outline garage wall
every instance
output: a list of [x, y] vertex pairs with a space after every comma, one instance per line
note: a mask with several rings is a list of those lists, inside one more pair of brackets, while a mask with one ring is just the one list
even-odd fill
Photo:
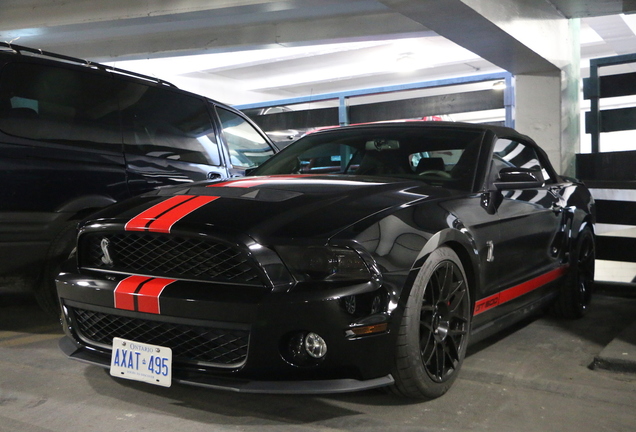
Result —
[[[636, 93], [636, 73], [609, 74], [602, 77], [601, 68], [636, 62], [636, 55], [624, 55], [591, 60], [590, 66], [590, 78], [584, 80], [584, 98], [591, 101], [589, 111], [585, 116], [585, 132], [591, 136], [591, 153], [577, 155], [577, 177], [584, 180], [595, 198], [597, 207], [597, 256], [599, 260], [597, 280], [628, 283], [636, 283], [636, 170], [636, 151], [615, 151], [616, 145], [601, 144], [601, 135], [616, 132], [634, 131], [632, 137], [636, 137], [636, 106], [628, 106]], [[609, 109], [601, 101], [627, 97], [623, 107]], [[624, 144], [633, 148], [633, 143]]]

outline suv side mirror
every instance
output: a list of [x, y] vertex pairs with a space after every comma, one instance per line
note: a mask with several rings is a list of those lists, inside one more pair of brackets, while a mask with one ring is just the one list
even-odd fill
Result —
[[540, 171], [513, 167], [510, 167], [504, 168], [499, 172], [499, 177], [493, 184], [498, 191], [514, 189], [535, 188], [542, 187], [544, 183], [543, 177]]

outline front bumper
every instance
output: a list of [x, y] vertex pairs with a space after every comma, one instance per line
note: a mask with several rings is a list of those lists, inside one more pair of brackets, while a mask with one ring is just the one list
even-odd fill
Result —
[[[317, 291], [289, 292], [275, 292], [199, 282], [177, 281], [161, 297], [161, 314], [114, 309], [113, 291], [120, 280], [107, 280], [73, 274], [62, 274], [58, 279], [58, 290], [63, 310], [66, 337], [60, 341], [60, 347], [65, 354], [74, 359], [108, 368], [110, 364], [110, 337], [121, 337], [142, 342], [153, 343], [128, 334], [123, 336], [108, 323], [108, 336], [98, 336], [79, 325], [75, 313], [79, 310], [95, 313], [90, 319], [94, 321], [113, 316], [118, 326], [121, 319], [127, 322], [156, 324], [161, 333], [166, 331], [164, 325], [176, 327], [227, 329], [231, 332], [247, 332], [245, 357], [216, 363], [209, 359], [181, 359], [169, 342], [163, 342], [177, 354], [173, 366], [173, 381], [192, 385], [239, 392], [309, 394], [348, 392], [387, 386], [394, 382], [390, 374], [396, 332], [393, 328], [390, 314], [385, 311], [368, 315], [347, 311], [343, 306], [345, 298], [359, 298], [359, 304], [376, 293], [384, 296], [384, 290], [370, 283]], [[317, 333], [327, 342], [328, 351], [325, 358], [299, 365], [285, 355], [291, 337], [296, 334], [309, 331]], [[381, 326], [384, 330], [361, 336], [352, 335], [350, 330], [369, 323]]]
[[[315, 380], [281, 381], [253, 380], [245, 379], [220, 377], [203, 373], [191, 373], [185, 374], [177, 372], [173, 378], [173, 382], [200, 387], [243, 393], [280, 394], [329, 394], [350, 392], [374, 389], [392, 385], [395, 381], [390, 374], [378, 378], [366, 380], [347, 379]], [[70, 337], [64, 337], [59, 342], [60, 349], [70, 358], [86, 363], [108, 368], [110, 363], [104, 363], [104, 357], [91, 352], [90, 350], [78, 348]]]

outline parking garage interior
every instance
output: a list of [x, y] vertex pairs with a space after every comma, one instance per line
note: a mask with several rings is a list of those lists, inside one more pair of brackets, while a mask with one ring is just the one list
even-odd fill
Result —
[[636, 267], [636, 197], [634, 179], [636, 120], [636, 2], [629, 0], [580, 1], [572, 0], [380, 0], [270, 1], [254, 0], [211, 2], [205, 0], [132, 2], [13, 0], [2, 4], [0, 40], [123, 68], [171, 82], [181, 88], [233, 106], [243, 111], [282, 147], [311, 130], [351, 124], [407, 120], [443, 120], [508, 126], [533, 137], [546, 151], [554, 167], [562, 174], [583, 179], [597, 202], [597, 236], [596, 297], [586, 318], [564, 323], [545, 315], [526, 321], [470, 348], [458, 385], [444, 397], [428, 402], [404, 403], [381, 391], [319, 396], [248, 395], [181, 386], [163, 389], [114, 380], [103, 369], [67, 360], [56, 345], [63, 334], [58, 319], [43, 314], [18, 280], [0, 278], [0, 431], [123, 430], [354, 430], [633, 431], [636, 427]]

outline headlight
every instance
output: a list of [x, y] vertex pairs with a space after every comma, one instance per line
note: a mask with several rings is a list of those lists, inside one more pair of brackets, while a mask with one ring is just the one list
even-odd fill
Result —
[[281, 247], [275, 248], [284, 262], [297, 280], [302, 281], [312, 280], [317, 281], [368, 280], [372, 277], [367, 266], [362, 258], [352, 249], [336, 247], [311, 247]]

